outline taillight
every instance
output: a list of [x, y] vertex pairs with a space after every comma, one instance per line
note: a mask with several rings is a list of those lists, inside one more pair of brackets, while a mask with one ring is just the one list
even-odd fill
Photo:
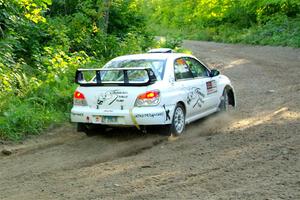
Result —
[[87, 105], [87, 103], [85, 99], [85, 96], [83, 95], [84, 94], [78, 91], [76, 91], [75, 90], [74, 95], [73, 101], [74, 105], [85, 106]]
[[145, 93], [139, 95], [136, 100], [135, 105], [138, 106], [155, 106], [159, 104], [160, 100], [160, 92], [158, 90], [154, 90], [152, 91], [148, 91]]
[[74, 98], [77, 99], [85, 99], [84, 95], [80, 92], [79, 91], [75, 91], [74, 94]]

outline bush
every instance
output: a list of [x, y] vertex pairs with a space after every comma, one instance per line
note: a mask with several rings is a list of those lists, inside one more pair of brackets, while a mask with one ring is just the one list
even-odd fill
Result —
[[300, 32], [299, 28], [300, 12], [300, 5], [299, 0], [263, 0], [259, 1], [255, 0], [235, 1], [226, 0], [222, 1], [196, 0], [195, 1], [187, 0], [178, 1], [170, 0], [142, 1], [143, 3], [141, 6], [148, 17], [148, 23], [152, 30], [156, 35], [165, 36], [171, 35], [175, 37], [179, 35], [185, 39], [195, 39], [211, 41], [234, 43], [242, 43], [268, 45], [280, 45], [285, 46], [300, 47], [299, 42], [299, 38]]
[[143, 16], [135, 5], [135, 0], [115, 0], [109, 7], [112, 17], [108, 25], [108, 32], [105, 31], [105, 5], [100, 1], [89, 0], [83, 1], [63, 1], [53, 0], [52, 5], [50, 0], [34, 1], [30, 0], [24, 1], [6, 1], [0, 0], [0, 106], [0, 138], [15, 140], [21, 139], [29, 134], [37, 134], [50, 125], [69, 121], [69, 114], [72, 103], [73, 90], [77, 87], [74, 83], [74, 76], [76, 68], [95, 67], [100, 68], [107, 60], [120, 55], [141, 52], [153, 44], [153, 36], [146, 31]]

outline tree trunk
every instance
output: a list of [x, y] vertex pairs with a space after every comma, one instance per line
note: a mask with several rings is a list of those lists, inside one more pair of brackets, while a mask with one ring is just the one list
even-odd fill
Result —
[[111, 4], [111, 0], [104, 0], [104, 17], [103, 22], [104, 20], [103, 29], [104, 33], [106, 34], [108, 30], [109, 17], [109, 13]]

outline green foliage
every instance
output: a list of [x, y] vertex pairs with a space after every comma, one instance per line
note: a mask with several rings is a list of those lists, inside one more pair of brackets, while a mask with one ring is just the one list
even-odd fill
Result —
[[155, 0], [150, 1], [141, 0], [141, 6], [145, 14], [148, 14], [148, 25], [149, 29], [159, 35], [171, 35], [176, 37], [179, 35], [187, 39], [195, 39], [237, 43], [238, 42], [254, 44], [271, 45], [278, 45], [300, 47], [299, 42], [300, 28], [299, 30], [300, 10], [300, 0], [247, 0], [243, 1], [229, 0]]
[[120, 36], [126, 35], [129, 32], [136, 31], [140, 33], [144, 33], [145, 19], [145, 17], [140, 11], [136, 4], [132, 3], [132, 1], [114, 0], [112, 3], [110, 11], [109, 21], [108, 32], [109, 33]]
[[[300, 47], [300, 0], [247, 0], [243, 1], [231, 0], [107, 0], [51, 0], [0, 0], [0, 138], [17, 140], [28, 134], [36, 134], [51, 124], [68, 121], [69, 112], [72, 101], [72, 93], [76, 86], [73, 82], [75, 69], [81, 67], [100, 67], [108, 60], [119, 55], [146, 51], [151, 46], [172, 48], [180, 52], [187, 52], [181, 47], [183, 38], [218, 41], [222, 42], [282, 45]], [[168, 37], [156, 43], [154, 42], [154, 34], [164, 35]]]
[[37, 134], [44, 128], [51, 124], [49, 123], [60, 122], [65, 117], [60, 110], [46, 107], [42, 104], [48, 100], [41, 98], [28, 98], [23, 100], [18, 98], [10, 98], [10, 102], [5, 107], [5, 111], [2, 112], [0, 118], [0, 130], [2, 138], [7, 138], [12, 140], [16, 140], [21, 139], [27, 134]]
[[177, 37], [171, 36], [173, 37], [166, 36], [168, 37], [163, 37], [157, 38], [157, 41], [155, 45], [153, 46], [156, 48], [168, 48], [172, 49], [176, 52], [179, 53], [183, 53], [192, 54], [192, 52], [182, 47], [182, 45], [183, 41], [181, 37]]
[[64, 1], [56, 0], [0, 0], [0, 122], [0, 138], [18, 140], [29, 134], [37, 134], [52, 123], [68, 122], [73, 92], [76, 86], [73, 82], [75, 70], [80, 67], [101, 67], [107, 60], [119, 55], [145, 51], [153, 42], [153, 36], [146, 31], [144, 18], [140, 12], [135, 0], [88, 0], [84, 1], [74, 0], [68, 0]]
[[182, 46], [183, 40], [179, 37], [168, 37], [164, 38], [161, 38], [159, 41], [159, 46], [161, 47], [174, 49], [179, 48]]

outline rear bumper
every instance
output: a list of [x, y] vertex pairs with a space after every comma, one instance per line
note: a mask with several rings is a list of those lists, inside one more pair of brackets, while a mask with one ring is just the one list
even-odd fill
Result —
[[[85, 106], [74, 106], [71, 111], [71, 122], [83, 123], [100, 124], [109, 125], [124, 126], [151, 125], [162, 125], [171, 123], [170, 112], [171, 108], [158, 106], [159, 107], [135, 107], [130, 110], [126, 109], [122, 110], [100, 109], [96, 109]], [[107, 120], [107, 118], [114, 118], [114, 120]]]

